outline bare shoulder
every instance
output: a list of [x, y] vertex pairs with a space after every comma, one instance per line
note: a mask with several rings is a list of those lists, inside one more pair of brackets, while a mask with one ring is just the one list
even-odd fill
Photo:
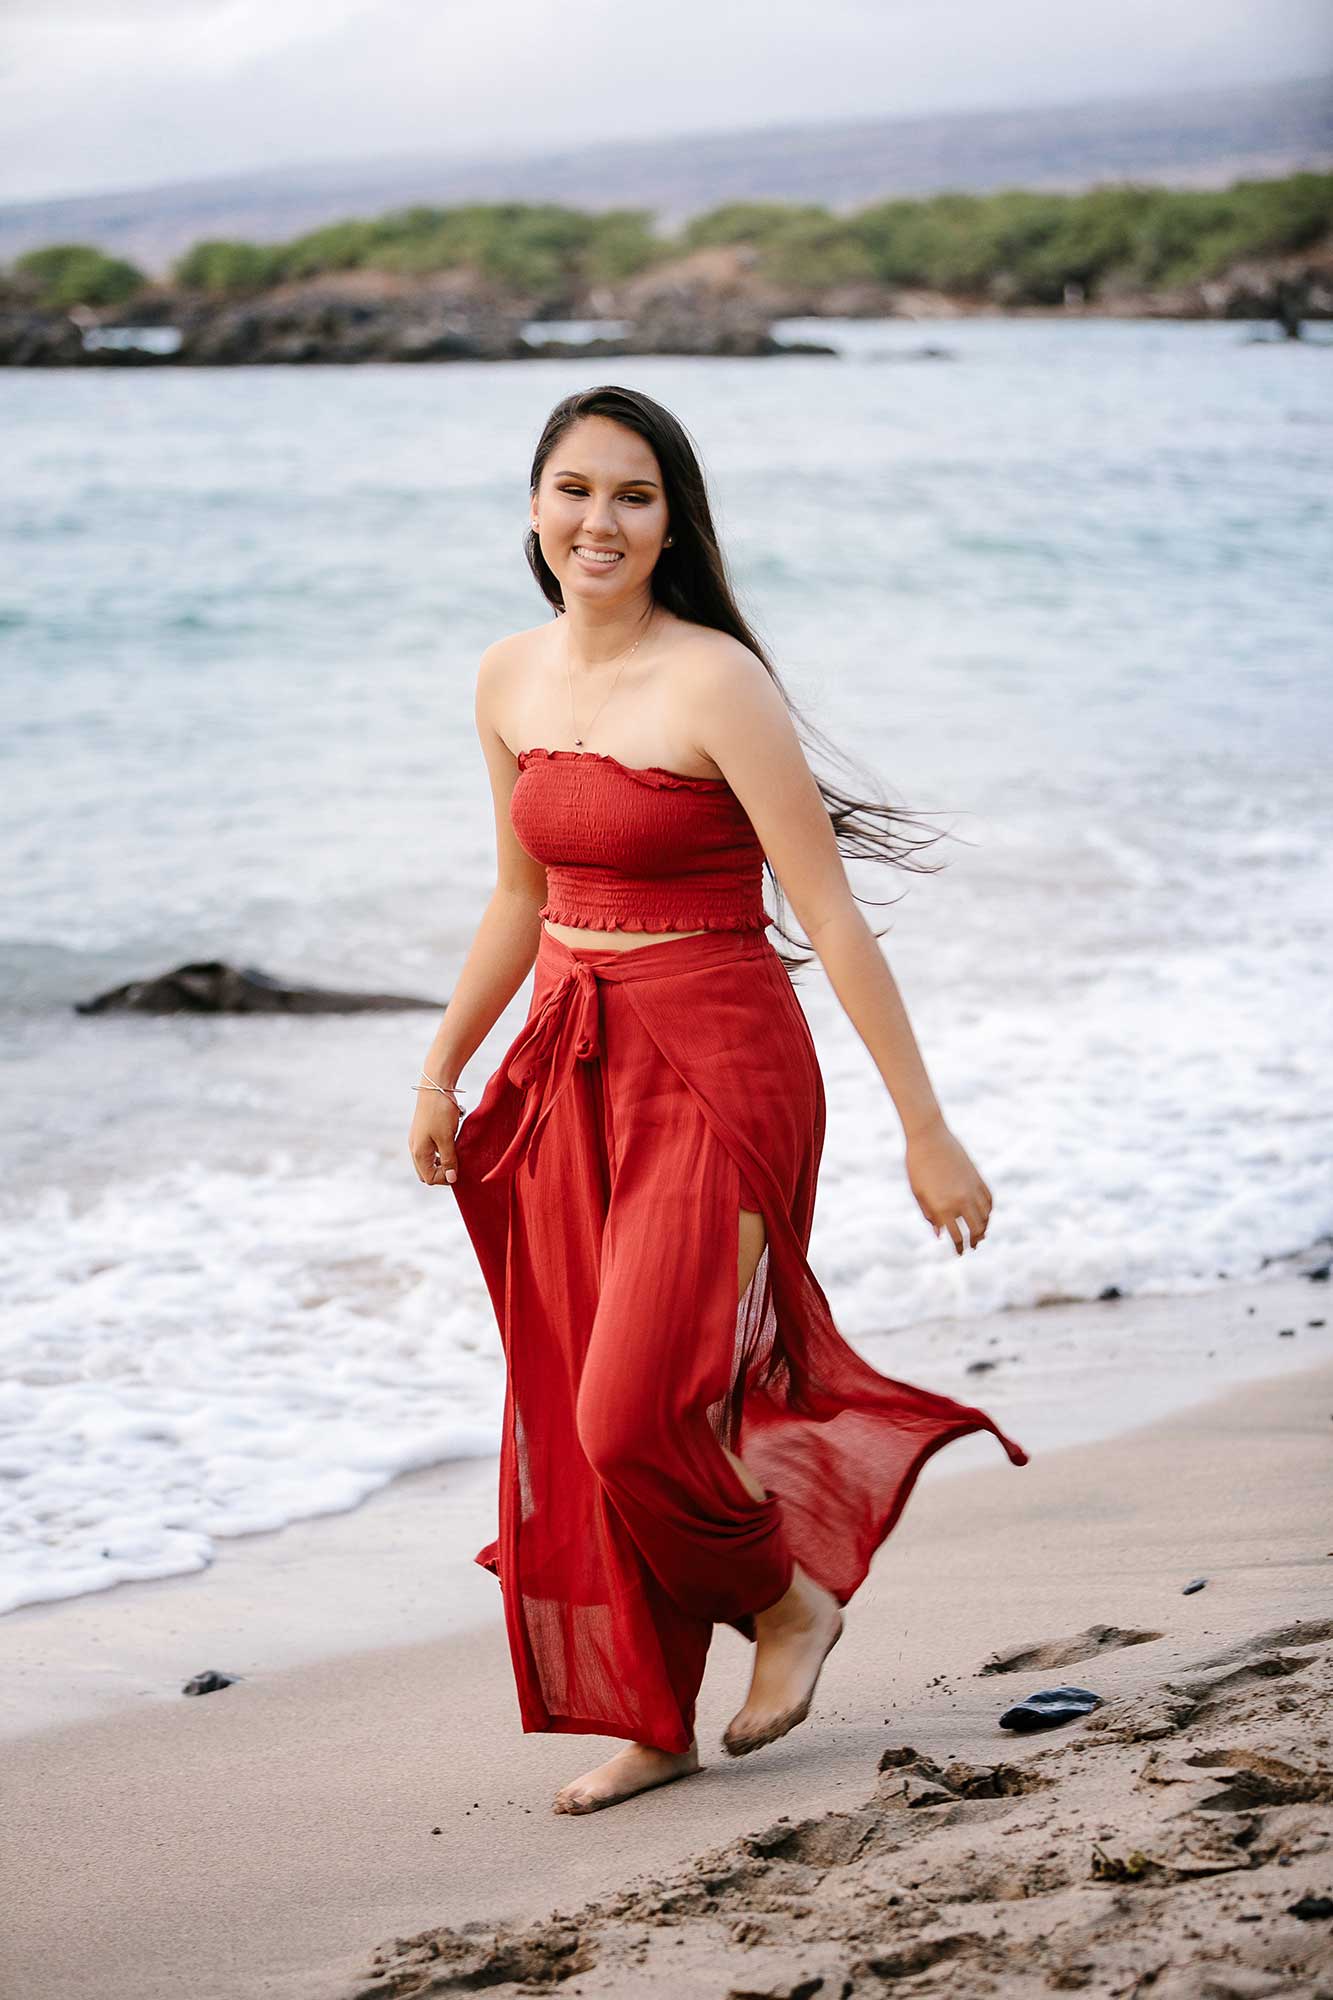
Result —
[[521, 694], [550, 639], [549, 623], [500, 637], [485, 647], [479, 659], [476, 682], [476, 704], [478, 715], [498, 727], [500, 717], [511, 711], [516, 697]]
[[676, 620], [671, 639], [673, 665], [703, 683], [711, 679], [724, 681], [729, 677], [768, 672], [757, 654], [741, 641], [727, 632], [683, 620]]
[[726, 777], [738, 795], [758, 806], [763, 792], [777, 783], [792, 784], [806, 763], [787, 698], [765, 661], [748, 645], [728, 633], [701, 627], [684, 627], [672, 659], [672, 685], [683, 736], [694, 752]]
[[693, 720], [696, 746], [715, 757], [713, 745], [761, 723], [787, 727], [787, 705], [768, 667], [751, 648], [730, 634], [703, 627], [684, 626], [672, 659], [672, 678], [680, 698]]
[[764, 663], [750, 647], [728, 633], [682, 622], [672, 648], [672, 672], [691, 701], [724, 702], [755, 697], [756, 693], [773, 688], [772, 676]]
[[550, 626], [548, 622], [537, 626], [499, 637], [486, 646], [480, 657], [479, 675], [490, 680], [502, 679], [530, 665], [538, 651], [549, 644]]

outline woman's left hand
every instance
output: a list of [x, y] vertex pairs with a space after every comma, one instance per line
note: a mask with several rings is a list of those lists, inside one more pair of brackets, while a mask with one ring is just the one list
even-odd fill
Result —
[[992, 1207], [992, 1195], [967, 1153], [942, 1119], [907, 1141], [906, 1168], [910, 1186], [922, 1213], [938, 1235], [946, 1227], [959, 1256], [966, 1247], [960, 1223], [966, 1223], [970, 1236], [970, 1247], [975, 1249], [985, 1234]]

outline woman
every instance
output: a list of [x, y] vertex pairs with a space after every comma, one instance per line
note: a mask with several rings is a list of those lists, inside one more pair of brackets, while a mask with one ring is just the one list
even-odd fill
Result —
[[[904, 1127], [908, 1181], [925, 1218], [960, 1254], [985, 1239], [992, 1195], [939, 1109], [890, 970], [850, 891], [839, 849], [906, 861], [892, 809], [859, 803], [811, 775], [782, 688], [734, 603], [694, 448], [678, 420], [644, 394], [606, 386], [563, 399], [548, 419], [532, 464], [528, 560], [558, 618], [488, 647], [478, 673], [475, 716], [495, 796], [498, 881], [426, 1059], [409, 1144], [421, 1180], [452, 1187], [490, 1290], [508, 1363], [498, 1539], [477, 1558], [499, 1576], [524, 1728], [622, 1737], [627, 1747], [556, 1794], [557, 1811], [588, 1812], [698, 1769], [694, 1704], [714, 1624], [726, 1621], [755, 1642], [751, 1687], [723, 1742], [737, 1756], [774, 1741], [803, 1719], [847, 1604], [930, 1453], [954, 1437], [987, 1428], [1019, 1465], [1026, 1457], [983, 1412], [878, 1375], [842, 1340], [806, 1258], [826, 1107], [812, 1039], [761, 899], [766, 861], [879, 1070]], [[461, 1129], [456, 1079], [536, 961], [528, 1019]]]

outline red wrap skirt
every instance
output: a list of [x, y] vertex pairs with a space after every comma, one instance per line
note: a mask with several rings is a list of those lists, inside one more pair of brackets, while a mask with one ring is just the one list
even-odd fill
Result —
[[[527, 1020], [459, 1130], [457, 1200], [494, 1304], [507, 1364], [497, 1539], [476, 1558], [499, 1576], [523, 1728], [620, 1736], [679, 1752], [692, 1740], [695, 1701], [714, 1624], [726, 1622], [753, 1638], [753, 1617], [785, 1594], [795, 1562], [845, 1604], [898, 1516], [924, 1461], [947, 1441], [985, 1429], [1019, 1465], [1027, 1456], [983, 1411], [879, 1374], [846, 1343], [806, 1258], [826, 1119], [822, 1080], [805, 1013], [766, 932], [713, 931], [626, 950], [569, 947], [542, 929]], [[761, 1212], [767, 1241], [753, 1280], [737, 1299], [739, 1210]], [[767, 1495], [753, 1499], [720, 1446], [739, 1454]]]

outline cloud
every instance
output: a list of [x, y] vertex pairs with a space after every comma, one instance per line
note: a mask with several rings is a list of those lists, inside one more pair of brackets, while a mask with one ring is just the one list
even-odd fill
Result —
[[302, 160], [414, 151], [484, 154], [770, 124], [1067, 101], [1126, 92], [1236, 84], [1311, 72], [1333, 63], [1327, 0], [1180, 0], [1091, 0], [1076, 10], [1059, 0], [749, 0], [674, 0], [669, 8], [621, 0], [174, 0], [8, 0], [0, 85], [0, 189], [10, 199], [193, 178]]

